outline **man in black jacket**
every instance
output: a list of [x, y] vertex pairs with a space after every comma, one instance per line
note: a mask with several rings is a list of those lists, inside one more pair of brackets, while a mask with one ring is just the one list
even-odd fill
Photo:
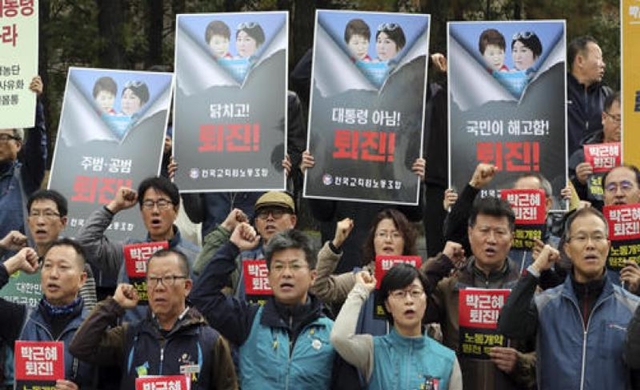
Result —
[[568, 44], [567, 57], [570, 70], [567, 76], [568, 120], [568, 137], [569, 143], [568, 150], [569, 156], [580, 147], [580, 141], [590, 134], [602, 129], [601, 117], [605, 98], [612, 92], [610, 88], [601, 84], [606, 65], [602, 57], [602, 51], [595, 39], [589, 36], [583, 36], [574, 39]]

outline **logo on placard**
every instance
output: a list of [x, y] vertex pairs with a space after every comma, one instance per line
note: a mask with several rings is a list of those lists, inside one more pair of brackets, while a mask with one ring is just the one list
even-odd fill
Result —
[[325, 174], [322, 179], [323, 183], [323, 184], [327, 185], [331, 185], [333, 183], [333, 179], [331, 175], [329, 174]]
[[197, 168], [191, 168], [189, 172], [189, 177], [195, 180], [196, 179], [198, 179], [200, 175], [200, 170]]

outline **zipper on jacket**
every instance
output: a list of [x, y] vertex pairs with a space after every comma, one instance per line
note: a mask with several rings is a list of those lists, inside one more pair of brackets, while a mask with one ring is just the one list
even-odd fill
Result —
[[289, 343], [290, 344], [290, 348], [288, 361], [286, 369], [285, 380], [285, 385], [284, 390], [288, 390], [289, 388], [289, 383], [291, 366], [292, 362], [293, 350], [291, 344], [291, 339]]
[[[587, 340], [588, 334], [587, 329], [584, 329], [583, 334], [583, 338], [582, 357], [581, 369], [580, 388], [582, 390], [584, 387], [585, 374], [586, 366], [586, 352]], [[584, 324], [583, 327], [584, 328]]]
[[589, 314], [586, 325], [585, 324], [578, 305], [574, 300], [569, 298], [569, 300], [577, 310], [583, 326], [583, 344], [581, 360], [581, 371], [580, 386], [580, 390], [584, 389], [585, 376], [586, 364], [586, 351], [588, 331], [591, 318], [598, 307], [602, 305], [606, 300], [613, 298], [613, 294], [611, 294], [599, 302], [597, 300], [596, 303]]
[[164, 345], [160, 350], [160, 360], [159, 371], [159, 375], [163, 375], [163, 370], [164, 352]]
[[[293, 348], [295, 344], [293, 338], [291, 334], [289, 336], [289, 361], [291, 361], [291, 359], [293, 352]], [[289, 331], [293, 331], [292, 327], [293, 323], [293, 316], [290, 316], [289, 319]]]

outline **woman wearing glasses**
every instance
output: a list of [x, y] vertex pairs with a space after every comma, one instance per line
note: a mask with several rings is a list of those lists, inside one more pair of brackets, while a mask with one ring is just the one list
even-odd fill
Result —
[[363, 303], [368, 300], [369, 294], [375, 289], [376, 281], [367, 271], [362, 271], [355, 275], [356, 282], [338, 316], [331, 333], [331, 341], [340, 356], [358, 369], [369, 389], [462, 389], [462, 376], [454, 351], [440, 344], [425, 334], [422, 324], [427, 305], [427, 298], [425, 290], [428, 284], [426, 277], [412, 265], [399, 264], [390, 269], [381, 282], [379, 293], [384, 304], [384, 312], [392, 327], [390, 332], [383, 336], [374, 336], [370, 334], [356, 334], [358, 319]]
[[[417, 233], [415, 229], [402, 212], [394, 209], [384, 209], [378, 213], [369, 232], [362, 249], [363, 269], [370, 273], [374, 272], [376, 255], [399, 256], [417, 255], [416, 243]], [[312, 292], [326, 304], [339, 307], [344, 303], [349, 293], [356, 283], [356, 275], [353, 271], [337, 275], [332, 275], [342, 256], [342, 247], [354, 227], [353, 220], [347, 218], [338, 222], [334, 239], [326, 243], [318, 254], [317, 275]], [[376, 335], [385, 335], [389, 330], [387, 321], [373, 318], [374, 298], [366, 301], [359, 325], [358, 332]]]
[[236, 39], [236, 47], [239, 57], [244, 58], [248, 58], [254, 55], [265, 41], [265, 35], [261, 26], [255, 22], [242, 22], [237, 26]]
[[383, 23], [378, 26], [378, 30], [376, 34], [376, 50], [379, 61], [384, 62], [391, 60], [403, 49], [406, 43], [405, 35], [399, 24], [395, 23]]

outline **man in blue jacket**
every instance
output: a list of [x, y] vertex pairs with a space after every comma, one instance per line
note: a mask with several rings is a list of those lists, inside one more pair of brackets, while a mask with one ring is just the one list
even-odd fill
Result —
[[518, 339], [531, 337], [537, 334], [537, 380], [539, 389], [630, 389], [629, 376], [630, 372], [623, 358], [623, 351], [627, 326], [640, 302], [640, 299], [612, 283], [605, 267], [610, 245], [606, 220], [600, 212], [592, 208], [583, 208], [571, 215], [566, 222], [564, 250], [572, 262], [572, 270], [563, 284], [534, 296], [541, 272], [550, 268], [552, 263], [559, 260], [559, 253], [547, 244], [515, 287], [502, 310], [499, 321], [499, 331], [509, 337]]
[[229, 242], [222, 246], [197, 280], [191, 295], [191, 300], [207, 319], [210, 325], [215, 328], [232, 343], [239, 347], [239, 374], [240, 386], [243, 390], [266, 389], [329, 389], [336, 353], [328, 340], [334, 323], [323, 315], [320, 301], [308, 293], [316, 275], [315, 266], [316, 260], [308, 237], [296, 230], [288, 230], [274, 235], [264, 249], [268, 271], [268, 281], [274, 294], [263, 306], [248, 303], [235, 297], [224, 295], [223, 290], [230, 274], [236, 269], [235, 259], [240, 251], [251, 249], [259, 244], [260, 238], [249, 224], [241, 223], [234, 229]]
[[[87, 275], [84, 270], [85, 257], [81, 246], [69, 239], [62, 239], [53, 243], [45, 255], [41, 268], [41, 288], [44, 295], [37, 308], [32, 310], [23, 305], [0, 299], [0, 311], [4, 317], [0, 328], [0, 337], [12, 346], [15, 340], [40, 341], [62, 341], [65, 346], [64, 360], [65, 364], [65, 379], [57, 380], [56, 389], [95, 389], [95, 371], [93, 366], [72, 356], [68, 351], [68, 345], [82, 322], [88, 315], [83, 300], [78, 294], [80, 289], [85, 283]], [[11, 274], [19, 270], [32, 274], [38, 270], [38, 254], [33, 248], [23, 248], [14, 256], [5, 261], [0, 267], [0, 286], [6, 285]]]

